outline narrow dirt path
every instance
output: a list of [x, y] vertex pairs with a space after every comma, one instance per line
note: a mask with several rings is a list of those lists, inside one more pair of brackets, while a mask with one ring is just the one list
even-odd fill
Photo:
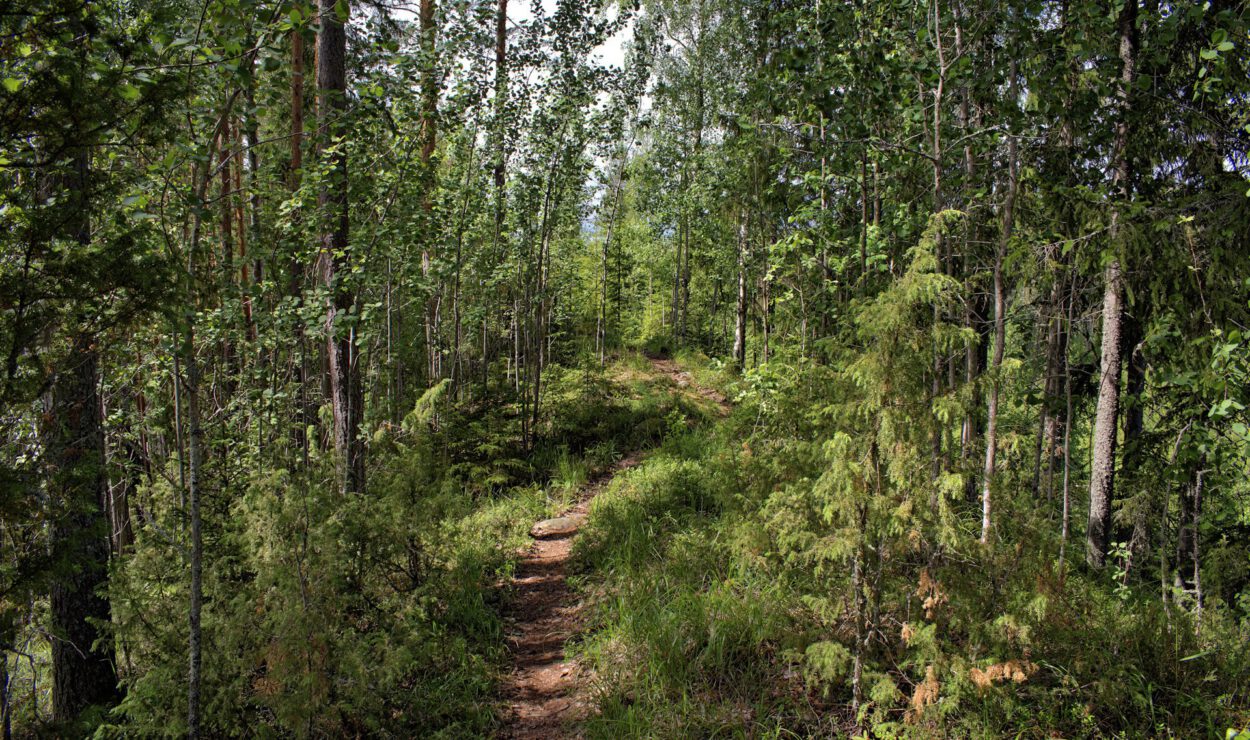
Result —
[[636, 466], [642, 461], [642, 453], [634, 453], [618, 462], [609, 473], [582, 489], [578, 503], [558, 517], [537, 523], [531, 530], [535, 542], [517, 564], [509, 607], [505, 615], [514, 668], [502, 683], [501, 695], [506, 703], [505, 725], [499, 737], [522, 740], [573, 737], [572, 723], [583, 717], [593, 700], [587, 694], [580, 667], [565, 655], [565, 644], [579, 632], [581, 604], [567, 582], [567, 566], [573, 538], [587, 516], [590, 500], [607, 485], [615, 474]]
[[[557, 517], [536, 523], [530, 533], [536, 540], [517, 564], [505, 619], [514, 667], [501, 684], [500, 695], [505, 705], [504, 723], [499, 736], [516, 740], [532, 740], [576, 737], [575, 723], [586, 716], [594, 701], [584, 669], [566, 656], [565, 645], [582, 630], [581, 603], [567, 582], [567, 567], [573, 539], [588, 515], [590, 501], [609, 484], [614, 476], [643, 462], [643, 453], [635, 452], [616, 463], [612, 469], [581, 489], [577, 503]], [[658, 374], [668, 377], [679, 390], [692, 392], [715, 404], [723, 414], [728, 412], [728, 402], [719, 392], [699, 386], [688, 373], [671, 360], [650, 360]]]

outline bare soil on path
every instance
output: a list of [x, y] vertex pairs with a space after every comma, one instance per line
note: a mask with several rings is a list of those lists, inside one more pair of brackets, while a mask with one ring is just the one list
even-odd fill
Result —
[[[580, 633], [582, 603], [567, 581], [567, 568], [574, 538], [588, 515], [590, 501], [609, 484], [614, 476], [643, 462], [643, 453], [635, 452], [616, 463], [610, 471], [582, 487], [576, 504], [557, 517], [536, 523], [529, 533], [536, 539], [517, 564], [505, 613], [507, 636], [512, 659], [512, 669], [502, 682], [499, 694], [505, 708], [500, 737], [516, 740], [530, 740], [577, 737], [576, 725], [594, 707], [589, 671], [566, 656], [566, 644]], [[692, 392], [715, 404], [724, 414], [729, 405], [720, 393], [697, 385], [689, 373], [670, 360], [650, 360], [657, 373], [668, 377], [680, 391]]]
[[567, 581], [567, 567], [574, 537], [587, 515], [590, 501], [618, 472], [637, 466], [642, 460], [641, 454], [636, 453], [618, 461], [610, 474], [583, 488], [579, 502], [559, 517], [537, 523], [531, 531], [536, 540], [517, 564], [505, 618], [513, 665], [512, 671], [503, 681], [500, 694], [505, 703], [504, 727], [499, 737], [521, 740], [576, 737], [572, 724], [582, 718], [593, 703], [584, 669], [565, 655], [565, 644], [581, 631], [581, 603]]

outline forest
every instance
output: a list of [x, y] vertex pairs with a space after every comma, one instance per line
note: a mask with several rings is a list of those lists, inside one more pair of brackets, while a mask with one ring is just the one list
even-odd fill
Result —
[[1250, 738], [1250, 3], [1224, 0], [0, 0], [0, 718], [4, 737], [732, 738]]

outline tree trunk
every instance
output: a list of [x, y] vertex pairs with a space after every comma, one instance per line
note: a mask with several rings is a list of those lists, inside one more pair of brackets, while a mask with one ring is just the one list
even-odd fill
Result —
[[613, 203], [605, 236], [602, 253], [600, 300], [599, 312], [596, 331], [599, 359], [602, 367], [606, 361], [607, 315], [610, 249], [615, 224], [620, 205], [621, 191], [628, 152], [622, 151], [621, 161], [613, 191]]
[[761, 319], [763, 336], [761, 343], [763, 354], [763, 362], [768, 363], [770, 358], [772, 331], [771, 314], [772, 310], [771, 281], [766, 275], [762, 282], [761, 290], [762, 294]]
[[[941, 8], [935, 5], [933, 16], [935, 28], [933, 34], [938, 60], [938, 83], [934, 92], [934, 101], [931, 162], [933, 170], [933, 213], [940, 214], [944, 208], [943, 177], [942, 167], [943, 155], [941, 132], [943, 99], [947, 72], [940, 22]], [[938, 479], [943, 471], [943, 423], [934, 415], [931, 439], [932, 467], [934, 480]], [[935, 345], [932, 365], [931, 400], [935, 404], [942, 391], [943, 357]], [[944, 236], [939, 228], [935, 241], [935, 254], [939, 272], [945, 272], [946, 266]], [[933, 310], [933, 320], [935, 327], [942, 319], [940, 307], [935, 304]]]
[[95, 338], [79, 329], [71, 341], [71, 351], [65, 366], [57, 373], [51, 389], [43, 436], [46, 457], [49, 495], [58, 510], [50, 531], [51, 548], [58, 567], [50, 591], [53, 680], [53, 721], [70, 724], [90, 705], [111, 705], [118, 698], [112, 641], [106, 637], [98, 647], [92, 647], [104, 636], [95, 624], [110, 621], [110, 603], [100, 592], [107, 586], [110, 541], [107, 524], [107, 491], [98, 381], [99, 357]]
[[[996, 469], [996, 457], [998, 410], [1001, 385], [1001, 367], [1004, 359], [1006, 329], [1005, 324], [1006, 301], [1003, 268], [1014, 223], [1015, 205], [1018, 191], [1017, 142], [1013, 135], [1008, 134], [1007, 189], [1002, 210], [1002, 223], [993, 266], [994, 344], [990, 370], [991, 380], [987, 405], [986, 447], [982, 486], [982, 518], [981, 543], [987, 545], [992, 524], [992, 484]], [[1010, 105], [1016, 105], [1016, 64], [1012, 62], [1007, 97]]]
[[134, 441], [122, 440], [118, 451], [122, 461], [118, 466], [120, 472], [119, 481], [108, 483], [108, 514], [112, 552], [116, 555], [128, 553], [134, 548], [134, 532], [130, 509], [131, 494], [138, 490], [141, 483], [142, 459]]
[[1092, 445], [1090, 500], [1087, 535], [1087, 563], [1096, 568], [1103, 568], [1108, 550], [1111, 533], [1111, 504], [1114, 482], [1121, 357], [1120, 339], [1123, 289], [1119, 260], [1114, 260], [1105, 268], [1102, 331], [1101, 374]]
[[[186, 264], [184, 291], [183, 345], [181, 351], [186, 377], [189, 451], [188, 474], [186, 482], [186, 499], [189, 506], [190, 532], [190, 588], [188, 612], [188, 738], [200, 738], [201, 676], [202, 648], [201, 637], [203, 544], [201, 526], [201, 483], [204, 449], [200, 404], [201, 379], [199, 361], [195, 349], [196, 318], [200, 303], [196, 272], [202, 228], [202, 211], [197, 209], [193, 211], [189, 242], [186, 246]], [[209, 166], [195, 166], [192, 173], [193, 189], [190, 200], [194, 203], [203, 202], [212, 172]], [[227, 101], [217, 125], [218, 133], [224, 129], [234, 100], [232, 96]], [[213, 161], [213, 137], [210, 136], [208, 163]], [[181, 378], [175, 377], [175, 386], [183, 382]]]
[[[506, 199], [505, 187], [507, 150], [505, 120], [507, 93], [507, 0], [498, 0], [496, 13], [495, 42], [494, 119], [492, 124], [495, 141], [493, 157], [494, 211], [493, 248], [495, 259], [502, 259], [502, 246]], [[491, 313], [489, 304], [483, 319], [483, 367], [482, 388], [484, 397], [488, 393], [491, 349], [489, 326]], [[502, 306], [502, 300], [492, 292], [488, 297], [488, 301], [499, 300]]]
[[[1135, 469], [1141, 460], [1143, 443], [1146, 364], [1143, 348], [1143, 328], [1140, 320], [1131, 314], [1126, 314], [1125, 320], [1123, 350], [1126, 354], [1125, 383], [1126, 401], [1124, 405], [1122, 466], [1126, 469]], [[1150, 541], [1149, 522], [1151, 514], [1149, 506], [1138, 506], [1131, 521], [1132, 533], [1129, 540], [1130, 563], [1144, 563], [1149, 556]]]
[[967, 342], [964, 352], [964, 381], [969, 387], [969, 402], [961, 426], [961, 458], [968, 473], [965, 483], [965, 496], [968, 501], [975, 501], [978, 495], [976, 476], [971, 473], [974, 469], [977, 446], [984, 422], [981, 411], [983, 392], [981, 378], [988, 364], [993, 321], [988, 315], [992, 305], [992, 296], [978, 290], [969, 295], [965, 305], [965, 324], [977, 332], [977, 340]]
[[[858, 718], [859, 709], [863, 700], [863, 667], [865, 663], [873, 625], [869, 623], [869, 607], [864, 580], [864, 569], [869, 549], [867, 540], [868, 536], [868, 503], [860, 502], [857, 506], [858, 541], [855, 546], [852, 565], [851, 584], [854, 609], [854, 640], [853, 661], [851, 681], [852, 685], [852, 713]], [[872, 467], [879, 470], [877, 442], [873, 441], [871, 448]], [[876, 480], [877, 490], [872, 493], [880, 494], [880, 478]]]
[[[304, 129], [304, 63], [305, 49], [303, 31], [297, 27], [290, 33], [291, 51], [289, 171], [289, 188], [293, 195], [300, 189], [302, 176], [302, 144]], [[309, 351], [304, 324], [296, 320], [295, 328], [298, 357], [291, 359], [292, 373], [295, 377], [298, 388], [297, 405], [294, 422], [293, 438], [301, 458], [307, 463], [309, 442], [307, 430], [315, 421], [315, 412], [307, 391], [309, 381], [308, 356]], [[304, 284], [304, 267], [298, 256], [298, 250], [293, 250], [289, 261], [287, 292], [301, 306]], [[292, 218], [298, 218], [297, 212]]]
[[[257, 250], [253, 263], [253, 277], [256, 283], [261, 283], [264, 277], [264, 264], [259, 251], [261, 240], [261, 209], [259, 173], [259, 125], [255, 101], [255, 54], [251, 54], [249, 61], [249, 73], [245, 93], [247, 106], [244, 116], [244, 132], [247, 142], [247, 155], [250, 192], [248, 198], [249, 211], [248, 230], [249, 239], [253, 249]], [[251, 323], [252, 339], [255, 340], [255, 326]], [[255, 39], [250, 39], [248, 47], [255, 46]], [[248, 296], [249, 314], [250, 320], [250, 296]]]
[[[960, 450], [961, 466], [966, 471], [965, 496], [970, 502], [976, 499], [976, 479], [972, 472], [980, 422], [981, 394], [979, 379], [984, 370], [983, 353], [988, 345], [986, 322], [987, 301], [980, 291], [970, 291], [964, 307], [964, 325], [982, 335], [981, 342], [967, 341], [964, 351], [964, 381], [971, 394], [962, 423]], [[969, 213], [972, 209], [974, 198], [974, 185], [977, 175], [977, 162], [973, 145], [971, 105], [971, 91], [965, 83], [959, 90], [958, 122], [964, 138], [963, 158], [964, 177], [961, 189], [964, 210]], [[964, 232], [963, 244], [964, 264], [971, 265], [979, 234], [979, 222], [973, 221]], [[954, 24], [956, 56], [964, 55], [962, 19], [957, 13]], [[965, 282], [972, 269], [967, 267], [965, 271]], [[874, 192], [876, 188], [876, 171], [874, 162]]]
[[1177, 592], [1191, 597], [1196, 612], [1200, 611], [1202, 602], [1199, 529], [1201, 522], [1201, 509], [1205, 472], [1205, 458], [1200, 458], [1197, 464], [1191, 481], [1181, 493], [1175, 560], [1174, 586]]
[[436, 255], [430, 247], [436, 240], [432, 218], [432, 202], [430, 196], [434, 180], [431, 161], [437, 142], [437, 116], [438, 88], [435, 64], [436, 47], [435, 0], [419, 0], [419, 29], [421, 40], [422, 69], [421, 80], [421, 119], [420, 138], [422, 237], [423, 244], [421, 269], [428, 293], [424, 313], [424, 327], [427, 357], [427, 380], [429, 385], [436, 383], [442, 376], [438, 309], [441, 289], [431, 278], [432, 263]]
[[199, 403], [200, 377], [198, 360], [195, 355], [194, 317], [191, 317], [186, 331], [185, 362], [187, 370], [187, 396], [189, 427], [189, 462], [188, 495], [190, 509], [191, 567], [190, 599], [188, 617], [189, 629], [188, 712], [188, 738], [198, 738], [200, 734], [202, 632], [201, 628], [203, 551], [201, 523], [201, 483], [203, 447], [203, 434]]
[[1175, 589], [1179, 592], [1188, 592], [1193, 588], [1192, 571], [1186, 571], [1186, 564], [1193, 562], [1195, 546], [1195, 541], [1193, 525], [1194, 513], [1193, 483], [1183, 486], [1179, 498], [1179, 505], [1176, 550], [1174, 560], [1175, 565], [1174, 580]]
[[[255, 342], [257, 335], [252, 298], [252, 267], [256, 267], [256, 280], [259, 284], [262, 273], [260, 260], [249, 261], [249, 243], [259, 255], [259, 191], [256, 172], [257, 160], [256, 147], [252, 145], [256, 136], [256, 123], [251, 111], [254, 104], [254, 76], [250, 69], [244, 86], [245, 110], [235, 129], [234, 200], [237, 204], [236, 220], [238, 232], [238, 287], [247, 341]], [[247, 161], [249, 195], [244, 197], [243, 174], [245, 157]], [[249, 39], [248, 47], [254, 46], [255, 42]], [[240, 358], [241, 365], [247, 361]]]
[[[65, 363], [55, 375], [49, 394], [42, 432], [46, 469], [47, 492], [54, 511], [49, 534], [51, 551], [56, 568], [50, 587], [53, 687], [53, 720], [57, 723], [72, 723], [90, 705], [111, 705], [119, 698], [112, 640], [102, 635], [96, 624], [110, 621], [110, 603], [101, 593], [107, 587], [110, 546], [102, 409], [99, 390], [99, 351], [96, 338], [80, 326], [74, 329]], [[80, 141], [65, 183], [70, 196], [69, 232], [82, 251], [90, 247], [90, 153], [85, 143]]]
[[691, 231], [689, 223], [687, 223], [686, 232], [686, 245], [684, 249], [683, 265], [681, 275], [680, 312], [679, 335], [682, 344], [688, 339], [689, 307], [691, 272], [690, 262], [691, 246]]
[[[675, 263], [673, 273], [672, 296], [670, 317], [672, 334], [675, 348], [681, 344], [681, 336], [679, 331], [681, 304], [680, 300], [681, 292], [682, 255], [687, 224], [684, 214], [679, 225], [675, 242]], [[683, 177], [683, 181], [678, 188], [684, 191], [686, 187]]]
[[471, 174], [475, 169], [472, 165], [477, 151], [474, 145], [470, 149], [469, 158], [470, 166], [467, 170], [462, 190], [464, 194], [456, 229], [456, 245], [454, 255], [454, 266], [452, 290], [453, 309], [452, 352], [452, 384], [457, 398], [461, 398], [468, 384], [464, 382], [465, 370], [462, 349], [463, 342], [462, 321], [463, 308], [462, 279], [464, 248], [464, 237], [467, 226], [467, 218], [470, 201], [470, 192], [469, 185]]
[[740, 218], [737, 257], [737, 271], [738, 275], [737, 286], [736, 316], [734, 333], [733, 352], [734, 361], [738, 369], [742, 370], [745, 364], [746, 348], [746, 338], [748, 303], [747, 278], [748, 223], [747, 218], [744, 213]]
[[563, 129], [548, 172], [539, 233], [540, 247], [537, 257], [534, 313], [533, 346], [532, 406], [531, 411], [532, 417], [529, 429], [531, 445], [538, 433], [541, 405], [541, 377], [547, 361], [548, 324], [552, 308], [552, 300], [548, 293], [551, 243], [563, 185], [559, 181], [563, 151]]
[[[1068, 345], [1071, 328], [1071, 304], [1073, 297], [1070, 286], [1075, 280], [1070, 275], [1069, 256], [1063, 249], [1057, 249], [1056, 267], [1048, 303], [1050, 311], [1047, 325], [1045, 374], [1043, 378], [1043, 401], [1039, 417], [1039, 433], [1034, 463], [1033, 482], [1035, 494], [1045, 490], [1046, 502], [1053, 499], [1055, 467], [1058, 463], [1058, 440], [1060, 425], [1058, 418], [1058, 393], [1062, 384], [1065, 399], [1070, 389], [1070, 379], [1068, 375]], [[1064, 70], [1067, 93], [1059, 125], [1059, 158], [1063, 181], [1068, 188], [1075, 188], [1079, 182], [1075, 164], [1079, 158], [1076, 152], [1073, 113], [1078, 82], [1076, 65], [1070, 56]], [[1077, 216], [1072, 202], [1062, 204], [1062, 234], [1070, 240], [1078, 236]], [[1071, 6], [1065, 1], [1061, 7], [1062, 40], [1065, 46], [1070, 45], [1073, 25], [1070, 18]], [[1063, 437], [1065, 449], [1063, 458], [1065, 487], [1069, 485], [1070, 479], [1066, 449], [1071, 437], [1066, 427], [1072, 416], [1065, 410]]]
[[[1087, 563], [1094, 568], [1104, 567], [1111, 536], [1111, 513], [1114, 485], [1122, 353], [1123, 277], [1119, 255], [1113, 255], [1105, 266], [1101, 350], [1101, 374], [1093, 435], [1091, 440], [1092, 452], [1089, 513], [1087, 532]], [[1131, 91], [1135, 76], [1137, 45], [1137, 0], [1128, 0], [1119, 14], [1118, 23], [1122, 69], [1116, 95], [1119, 109], [1112, 157], [1113, 169], [1112, 195], [1114, 202], [1110, 219], [1109, 238], [1114, 249], [1118, 241], [1122, 206], [1129, 196], [1129, 161], [1127, 146], [1130, 133]]]
[[[219, 168], [220, 172], [219, 193], [221, 254], [219, 300], [223, 306], [234, 297], [236, 286], [234, 277], [235, 253], [233, 173], [234, 155], [232, 149], [234, 141], [232, 120], [228, 117], [221, 129], [219, 137]], [[233, 335], [234, 321], [229, 319], [229, 331], [224, 332], [221, 341], [222, 364], [225, 376], [225, 396], [232, 396], [236, 390], [237, 372]]]
[[1202, 515], [1202, 504], [1204, 488], [1205, 465], [1206, 460], [1204, 455], [1199, 462], [1199, 468], [1196, 473], [1193, 490], [1192, 545], [1192, 556], [1191, 563], [1192, 571], [1193, 595], [1196, 612], [1199, 618], [1196, 624], [1197, 629], [1201, 629], [1201, 615], [1204, 601], [1201, 574], [1201, 542], [1200, 531]]
[[867, 281], [867, 249], [869, 225], [869, 205], [867, 165], [867, 148], [861, 152], [860, 171], [860, 187], [861, 223], [859, 245], [859, 256], [860, 266], [859, 275], [861, 295], [866, 295], [868, 290]]
[[[1065, 341], [1062, 363], [1063, 390], [1065, 402], [1065, 413], [1062, 425], [1063, 435], [1062, 450], [1063, 466], [1061, 527], [1061, 540], [1059, 556], [1059, 567], [1063, 568], [1070, 531], [1071, 497], [1071, 434], [1073, 415], [1073, 405], [1072, 382], [1070, 362]], [[1066, 334], [1070, 334], [1075, 300], [1075, 284], [1068, 286], [1068, 295], [1064, 301], [1065, 309], [1062, 331]]]
[[340, 492], [363, 493], [365, 485], [365, 460], [360, 428], [362, 417], [362, 397], [354, 330], [341, 327], [339, 322], [350, 319], [356, 300], [353, 290], [344, 284], [348, 274], [348, 187], [346, 154], [339, 139], [347, 132], [343, 120], [346, 113], [346, 36], [343, 19], [338, 16], [336, 0], [320, 0], [320, 30], [317, 41], [318, 137], [320, 151], [331, 158], [330, 173], [318, 196], [321, 249], [317, 260], [320, 278], [328, 293], [325, 318], [327, 375], [333, 420], [333, 442], [338, 459]]
[[11, 702], [10, 695], [10, 681], [8, 667], [8, 650], [6, 645], [0, 644], [0, 736], [5, 740], [12, 740]]
[[1048, 302], [1051, 313], [1047, 325], [1045, 374], [1043, 380], [1043, 400], [1039, 422], [1039, 433], [1035, 457], [1034, 486], [1036, 492], [1045, 492], [1047, 501], [1052, 498], [1054, 485], [1054, 470], [1057, 460], [1060, 421], [1056, 402], [1060, 392], [1060, 387], [1067, 381], [1061, 375], [1067, 352], [1068, 324], [1064, 317], [1067, 288], [1066, 264], [1061, 262]]

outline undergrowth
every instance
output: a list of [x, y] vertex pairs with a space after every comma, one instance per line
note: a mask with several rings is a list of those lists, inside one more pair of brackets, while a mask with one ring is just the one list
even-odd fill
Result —
[[[509, 578], [533, 522], [566, 507], [581, 487], [631, 451], [656, 445], [672, 433], [674, 420], [700, 414], [643, 360], [627, 356], [603, 370], [594, 362], [546, 369], [543, 420], [529, 449], [523, 443], [517, 404], [476, 405], [447, 397], [445, 384], [425, 392], [399, 425], [385, 425], [372, 441], [369, 493], [343, 497], [334, 490], [332, 460], [313, 449], [307, 469], [270, 471], [219, 481], [205, 503], [229, 526], [206, 535], [204, 631], [204, 729], [213, 737], [272, 736], [474, 737], [491, 735], [498, 723], [493, 690], [507, 659], [498, 586]], [[100, 730], [100, 736], [179, 734], [185, 671], [185, 621], [177, 606], [186, 600], [177, 564], [182, 555], [169, 540], [145, 541], [115, 569], [111, 594], [127, 696]], [[182, 524], [178, 510], [153, 510], [156, 526], [142, 532], [176, 531]], [[172, 489], [151, 500], [176, 501]]]
[[[1225, 729], [1250, 722], [1250, 665], [1246, 622], [1227, 609], [1209, 607], [1200, 619], [1178, 605], [1166, 610], [1149, 584], [1125, 584], [1074, 566], [1057, 566], [1057, 531], [1051, 508], [1023, 506], [1018, 494], [1003, 502], [1002, 546], [982, 547], [976, 543], [978, 520], [952, 493], [946, 523], [930, 523], [897, 510], [867, 510], [863, 529], [837, 527], [839, 504], [828, 496], [830, 455], [851, 449], [811, 441], [831, 438], [828, 390], [850, 394], [835, 371], [803, 364], [762, 368], [723, 387], [739, 404], [723, 423], [704, 419], [669, 437], [642, 465], [617, 477], [595, 500], [574, 551], [580, 586], [592, 604], [592, 626], [577, 651], [596, 672], [600, 713], [584, 723], [589, 737], [1140, 737], [1223, 736]], [[683, 357], [701, 382], [726, 384], [731, 375], [693, 355]], [[857, 613], [866, 625], [858, 709], [853, 708]], [[851, 565], [863, 552], [862, 611], [858, 612]], [[888, 506], [911, 507], [906, 496]]]

